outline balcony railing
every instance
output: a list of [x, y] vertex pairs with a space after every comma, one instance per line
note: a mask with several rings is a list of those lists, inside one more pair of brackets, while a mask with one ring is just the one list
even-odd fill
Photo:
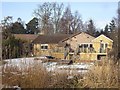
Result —
[[80, 48], [80, 53], [95, 53], [95, 49], [93, 48]]
[[[93, 48], [79, 48], [78, 52], [79, 50], [79, 53], [107, 53], [107, 49], [100, 48], [98, 51], [94, 51], [96, 50], [92, 47]], [[65, 50], [63, 49], [52, 49], [51, 51], [53, 52], [64, 53]], [[69, 53], [74, 53], [76, 51], [71, 49], [70, 48]]]
[[50, 51], [55, 52], [63, 53], [65, 51], [62, 49], [53, 49]]

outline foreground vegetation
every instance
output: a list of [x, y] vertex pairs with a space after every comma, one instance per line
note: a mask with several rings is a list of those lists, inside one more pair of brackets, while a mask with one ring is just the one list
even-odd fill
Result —
[[83, 83], [83, 88], [84, 86], [84, 85], [90, 88], [118, 88], [118, 83], [119, 85], [118, 80], [118, 66], [116, 62], [116, 64], [112, 61], [106, 60], [104, 61], [103, 61], [101, 65], [96, 65], [89, 70], [91, 71], [87, 73], [85, 77], [85, 78], [82, 83]]
[[69, 77], [69, 73], [65, 72], [61, 73], [57, 72], [47, 72], [47, 71], [42, 65], [35, 63], [31, 65], [30, 64], [28, 68], [26, 65], [26, 69], [22, 69], [22, 67], [12, 66], [14, 65], [8, 66], [7, 64], [6, 69], [4, 66], [3, 70], [3, 74], [2, 79], [3, 77], [3, 83], [4, 87], [20, 86], [22, 88], [118, 88], [118, 83], [119, 85], [118, 78], [118, 65], [117, 63], [113, 63], [113, 61], [110, 61], [106, 60], [100, 65], [99, 66], [97, 62], [93, 67], [92, 67], [88, 73], [84, 74], [84, 76], [79, 73], [80, 74], [73, 74], [74, 77], [72, 78], [67, 78]]
[[4, 61], [0, 61], [0, 66], [6, 64], [7, 62], [3, 60]]

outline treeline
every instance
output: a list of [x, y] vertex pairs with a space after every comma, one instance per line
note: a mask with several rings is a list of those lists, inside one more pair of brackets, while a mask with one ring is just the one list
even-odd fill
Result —
[[9, 31], [10, 29], [9, 28], [5, 28], [4, 30], [3, 28], [2, 37], [2, 59], [8, 59], [15, 58], [26, 57], [30, 54], [27, 54], [31, 52], [30, 49], [30, 45], [32, 45], [28, 42], [20, 39], [16, 39], [13, 34]]
[[[83, 31], [91, 35], [96, 37], [100, 35], [101, 34], [103, 34], [111, 38], [114, 42], [114, 49], [112, 53], [113, 53], [115, 57], [117, 55], [116, 50], [118, 51], [118, 34], [119, 26], [118, 22], [120, 22], [119, 17], [115, 18], [112, 19], [111, 22], [106, 25], [104, 29], [99, 30], [95, 25], [93, 20], [91, 19], [87, 21], [84, 24], [83, 22], [79, 12], [78, 11], [72, 12], [70, 6], [64, 7], [64, 4], [62, 3], [53, 3], [45, 2], [45, 3], [38, 5], [38, 7], [34, 10], [33, 15], [34, 13], [34, 18], [29, 21], [28, 23], [24, 23], [21, 18], [19, 18], [14, 22], [13, 23], [13, 18], [12, 16], [8, 16], [4, 18], [5, 19], [1, 21], [3, 34], [3, 48], [2, 46], [3, 52], [3, 58], [15, 58], [24, 56], [26, 55], [24, 55], [26, 51], [24, 45], [26, 42], [16, 39], [15, 38], [12, 34], [40, 34], [38, 33], [48, 34], [50, 35], [58, 33], [61, 34], [73, 34], [78, 32]], [[120, 16], [120, 14], [118, 11], [118, 16]], [[16, 52], [19, 51], [18, 53]], [[25, 51], [23, 51], [24, 49]], [[118, 10], [119, 12], [119, 9]]]

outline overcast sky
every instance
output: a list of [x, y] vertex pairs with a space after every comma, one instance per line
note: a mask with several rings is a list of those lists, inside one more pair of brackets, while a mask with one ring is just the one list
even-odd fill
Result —
[[[97, 28], [104, 28], [105, 25], [110, 22], [113, 17], [117, 17], [117, 13], [118, 3], [116, 2], [63, 2], [63, 3], [66, 7], [69, 4], [71, 7], [72, 13], [73, 13], [77, 10], [80, 14], [82, 18], [83, 22], [90, 20], [88, 19], [93, 19]], [[25, 23], [29, 23], [27, 22], [30, 21], [33, 17], [33, 10], [36, 9], [38, 4], [42, 4], [44, 2], [3, 2], [1, 3], [0, 4], [0, 8], [2, 8], [2, 16], [1, 14], [0, 19], [1, 21], [4, 17], [9, 16], [13, 16], [13, 20], [16, 21], [19, 16], [24, 22], [25, 20]]]

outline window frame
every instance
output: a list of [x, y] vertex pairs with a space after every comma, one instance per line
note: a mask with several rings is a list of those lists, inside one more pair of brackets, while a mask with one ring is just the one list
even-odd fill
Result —
[[48, 44], [41, 44], [40, 46], [41, 50], [48, 50]]

